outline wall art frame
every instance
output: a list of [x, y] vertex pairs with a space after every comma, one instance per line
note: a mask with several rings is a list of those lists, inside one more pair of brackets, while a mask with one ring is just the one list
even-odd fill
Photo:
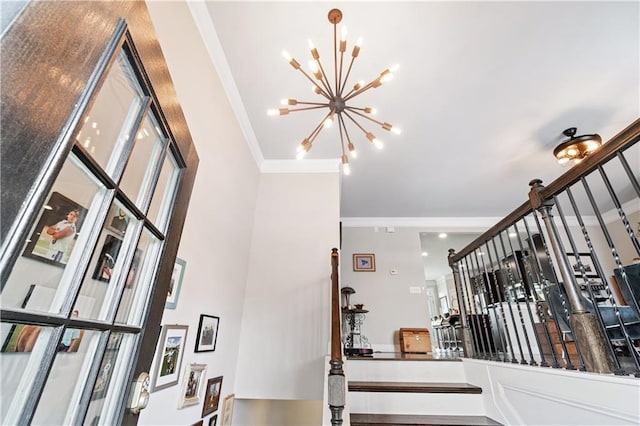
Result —
[[203, 403], [202, 418], [218, 410], [220, 399], [223, 376], [207, 379], [206, 390]]
[[200, 397], [206, 381], [205, 378], [207, 364], [201, 364], [191, 363], [186, 366], [178, 404], [178, 408], [182, 408], [200, 403]]
[[363, 272], [375, 272], [376, 270], [375, 258], [375, 254], [371, 253], [353, 253], [353, 271]]
[[215, 351], [217, 340], [218, 331], [220, 318], [216, 316], [201, 314], [200, 317], [194, 352], [210, 352]]
[[186, 261], [180, 258], [176, 258], [170, 282], [170, 286], [165, 304], [165, 309], [176, 309], [184, 275], [186, 267]]
[[163, 325], [159, 345], [156, 351], [154, 372], [152, 376], [151, 387], [151, 392], [157, 391], [178, 384], [181, 365], [184, 356], [188, 327], [185, 325]]

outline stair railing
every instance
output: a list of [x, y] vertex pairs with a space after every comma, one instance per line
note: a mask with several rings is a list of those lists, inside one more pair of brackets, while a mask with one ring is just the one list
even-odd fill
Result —
[[640, 118], [608, 141], [602, 147], [546, 187], [537, 179], [530, 181], [529, 200], [457, 253], [450, 249], [449, 258], [459, 299], [465, 356], [490, 360], [607, 373], [640, 375], [640, 177]]
[[343, 368], [342, 350], [341, 341], [341, 317], [340, 300], [339, 277], [339, 256], [337, 248], [333, 248], [331, 255], [331, 339], [330, 369], [328, 376], [328, 398], [329, 408], [331, 412], [331, 425], [343, 425], [342, 415], [345, 405], [345, 378]]

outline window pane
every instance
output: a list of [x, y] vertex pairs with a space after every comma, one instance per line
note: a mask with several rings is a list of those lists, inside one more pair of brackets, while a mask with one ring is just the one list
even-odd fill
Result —
[[179, 174], [180, 170], [176, 161], [170, 149], [165, 158], [158, 181], [153, 196], [149, 210], [148, 217], [156, 226], [161, 232], [166, 232], [166, 229], [178, 182]]
[[111, 207], [97, 244], [80, 290], [80, 294], [74, 307], [79, 313], [80, 318], [108, 320], [114, 311], [113, 307], [118, 299], [123, 285], [122, 272], [131, 260], [130, 248], [135, 244], [136, 231], [141, 223], [116, 199]]
[[159, 257], [162, 242], [156, 238], [145, 228], [143, 231], [136, 249], [134, 260], [127, 276], [127, 281], [116, 317], [116, 323], [132, 325], [137, 326], [141, 325], [142, 316], [147, 303], [151, 287], [154, 281], [154, 275]]
[[2, 340], [2, 348], [0, 352], [1, 392], [2, 398], [0, 398], [1, 412], [1, 424], [16, 424], [25, 402], [31, 394], [31, 388], [37, 373], [41, 366], [47, 344], [53, 330], [53, 327], [43, 327], [34, 325], [1, 323], [0, 336]]
[[153, 185], [156, 176], [159, 163], [166, 141], [153, 115], [150, 111], [145, 118], [136, 136], [135, 144], [131, 155], [125, 169], [122, 179], [120, 183], [120, 187], [123, 191], [141, 210], [146, 211], [147, 204]]
[[[59, 312], [63, 304], [67, 299], [67, 291], [89, 238], [91, 226], [96, 222], [99, 211], [107, 191], [73, 155], [64, 166], [42, 208], [36, 223], [22, 251], [22, 256], [17, 259], [3, 291], [1, 301], [2, 307], [21, 308], [33, 311]], [[33, 293], [33, 286], [37, 286], [37, 293]]]
[[85, 149], [113, 178], [117, 171], [117, 165], [122, 156], [122, 152], [130, 138], [133, 127], [143, 105], [143, 92], [125, 54], [121, 52], [101, 87], [76, 139], [79, 145]]
[[109, 425], [116, 424], [114, 417], [120, 399], [127, 391], [124, 381], [129, 368], [130, 357], [134, 350], [136, 335], [120, 333], [112, 333], [109, 338], [106, 349], [97, 374], [84, 424], [89, 425]]
[[76, 413], [84, 384], [96, 354], [97, 347], [101, 333], [97, 331], [68, 328], [65, 332], [58, 347], [56, 355], [45, 386], [37, 407], [32, 423], [38, 425], [66, 425], [73, 424], [73, 419]]

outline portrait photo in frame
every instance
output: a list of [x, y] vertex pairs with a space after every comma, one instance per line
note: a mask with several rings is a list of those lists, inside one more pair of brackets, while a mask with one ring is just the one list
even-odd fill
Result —
[[206, 390], [203, 404], [202, 417], [204, 417], [214, 412], [218, 409], [220, 400], [221, 388], [223, 379], [222, 375], [214, 378], [208, 379], [206, 386]]
[[182, 284], [183, 279], [186, 266], [186, 261], [179, 258], [176, 258], [172, 274], [170, 283], [170, 287], [168, 291], [167, 298], [165, 304], [165, 309], [175, 309], [177, 305], [180, 291]]
[[218, 415], [216, 414], [215, 413], [209, 420], [208, 426], [216, 426], [217, 422]]
[[184, 355], [188, 326], [184, 325], [163, 325], [159, 342], [159, 346], [156, 352], [155, 368], [151, 383], [151, 392], [176, 385], [179, 380], [179, 376], [182, 360]]
[[67, 263], [85, 218], [88, 210], [84, 207], [63, 195], [53, 191], [44, 207], [32, 234], [23, 252], [23, 256], [31, 258], [58, 266], [64, 267]]
[[200, 403], [200, 396], [206, 382], [205, 377], [207, 364], [199, 364], [193, 363], [186, 366], [184, 375], [183, 382], [178, 404], [178, 408], [182, 408], [188, 406], [198, 404]]
[[130, 219], [130, 217], [126, 210], [114, 203], [110, 208], [106, 223], [107, 229], [122, 237], [123, 237], [127, 229]]
[[122, 240], [112, 235], [107, 234], [99, 256], [98, 260], [92, 276], [93, 279], [109, 283], [122, 245]]
[[220, 317], [203, 314], [201, 314], [200, 317], [198, 329], [195, 346], [195, 352], [208, 352], [215, 351]]
[[369, 253], [353, 253], [353, 271], [366, 271], [373, 272], [376, 270], [375, 261], [375, 254]]

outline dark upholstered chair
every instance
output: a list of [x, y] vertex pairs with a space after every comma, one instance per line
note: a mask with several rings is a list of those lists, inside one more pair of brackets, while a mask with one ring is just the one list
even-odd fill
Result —
[[[548, 303], [552, 309], [552, 314], [560, 327], [562, 331], [569, 334], [569, 338], [573, 340], [573, 336], [570, 328], [567, 322], [560, 292], [561, 291], [567, 306], [567, 310], [571, 315], [571, 308], [568, 304], [568, 299], [563, 287], [556, 284], [550, 284], [544, 291]], [[613, 306], [598, 306], [597, 308], [602, 316], [609, 337], [613, 345], [618, 341], [623, 340], [624, 337]], [[636, 340], [640, 339], [640, 317], [630, 306], [621, 306], [617, 308], [627, 331], [632, 340]], [[594, 314], [596, 314], [593, 303], [587, 298], [582, 296], [583, 301], [588, 310]]]
[[635, 312], [638, 317], [640, 317], [640, 310], [637, 305], [640, 305], [640, 264], [633, 264], [624, 266], [624, 271], [627, 279], [623, 279], [621, 268], [617, 268], [614, 272], [621, 292], [627, 303]]

